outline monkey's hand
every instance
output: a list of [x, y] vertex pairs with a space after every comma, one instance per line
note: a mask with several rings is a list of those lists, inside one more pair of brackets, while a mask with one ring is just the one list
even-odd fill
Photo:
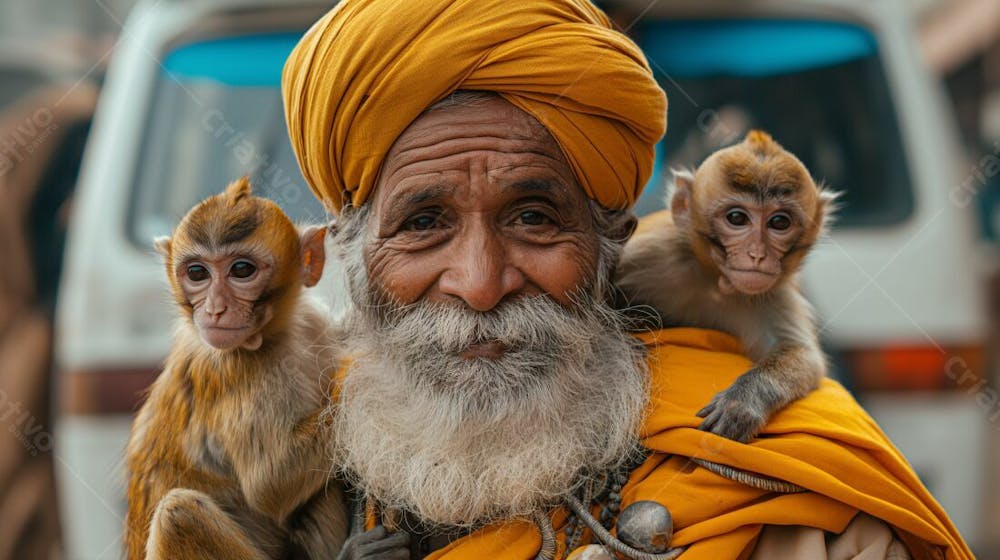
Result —
[[410, 560], [410, 537], [409, 533], [402, 531], [391, 533], [381, 524], [370, 530], [347, 539], [336, 560]]
[[745, 443], [755, 436], [766, 423], [773, 408], [774, 394], [777, 388], [765, 375], [755, 370], [750, 370], [742, 375], [727, 389], [716, 394], [708, 405], [701, 409], [696, 415], [705, 419], [698, 429], [710, 432], [729, 439]]

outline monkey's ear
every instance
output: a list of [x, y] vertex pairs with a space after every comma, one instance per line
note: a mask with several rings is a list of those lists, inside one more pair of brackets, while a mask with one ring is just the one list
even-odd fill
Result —
[[157, 253], [161, 255], [165, 258], [169, 258], [171, 247], [171, 238], [168, 236], [160, 236], [154, 238], [153, 242], [153, 246]]
[[689, 170], [672, 170], [673, 176], [673, 188], [670, 200], [670, 208], [675, 224], [686, 229], [690, 224], [690, 218], [691, 194], [694, 182], [694, 176]]
[[300, 236], [300, 259], [303, 285], [307, 287], [315, 286], [321, 278], [325, 262], [325, 237], [328, 226], [323, 225], [319, 226], [309, 226], [302, 230]]
[[836, 213], [841, 207], [840, 199], [843, 194], [842, 192], [834, 191], [827, 189], [824, 184], [819, 184], [819, 198], [818, 219], [822, 221], [821, 234], [825, 235], [836, 220]]

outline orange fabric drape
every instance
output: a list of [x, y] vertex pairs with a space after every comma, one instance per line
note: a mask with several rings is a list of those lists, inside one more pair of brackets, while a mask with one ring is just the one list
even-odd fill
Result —
[[[686, 328], [657, 331], [639, 336], [648, 346], [652, 383], [651, 402], [642, 434], [645, 445], [655, 453], [633, 473], [623, 492], [623, 508], [637, 500], [655, 500], [665, 505], [672, 513], [676, 530], [672, 544], [689, 546], [681, 560], [714, 560], [747, 557], [763, 524], [802, 525], [840, 533], [860, 510], [888, 523], [918, 560], [927, 558], [970, 559], [974, 557], [946, 515], [888, 439], [842, 386], [827, 379], [820, 389], [776, 414], [759, 437], [746, 446], [696, 430], [701, 420], [693, 414], [750, 366], [734, 337], [708, 330]], [[540, 536], [532, 523], [518, 522], [484, 529], [430, 556], [436, 560], [533, 559], [540, 545]], [[810, 490], [800, 494], [775, 494], [753, 489], [695, 466], [688, 458], [699, 457], [792, 482]]]
[[288, 131], [302, 171], [315, 194], [335, 211], [349, 202], [359, 207], [372, 191], [383, 159], [398, 135], [429, 106], [458, 89], [493, 91], [536, 118], [553, 135], [589, 197], [612, 209], [632, 205], [651, 174], [655, 146], [666, 127], [666, 96], [658, 86], [640, 49], [625, 36], [613, 30], [606, 16], [586, 0], [343, 0], [310, 29], [286, 61], [282, 83]]

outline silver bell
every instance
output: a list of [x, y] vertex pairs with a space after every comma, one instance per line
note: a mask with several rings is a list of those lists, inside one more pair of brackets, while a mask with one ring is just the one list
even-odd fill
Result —
[[569, 560], [614, 560], [614, 558], [603, 546], [595, 544], [590, 544], [575, 551], [569, 556]]
[[653, 501], [638, 501], [627, 507], [618, 517], [616, 525], [618, 539], [629, 546], [644, 552], [656, 554], [668, 551], [673, 532], [672, 516], [665, 506]]

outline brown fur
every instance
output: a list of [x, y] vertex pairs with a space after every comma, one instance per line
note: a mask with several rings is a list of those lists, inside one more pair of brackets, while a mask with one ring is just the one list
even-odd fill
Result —
[[[806, 254], [821, 236], [835, 196], [817, 186], [802, 163], [762, 131], [751, 131], [742, 144], [716, 152], [705, 161], [695, 174], [678, 173], [678, 185], [671, 200], [671, 209], [644, 218], [626, 248], [617, 271], [617, 282], [631, 305], [651, 305], [669, 323], [725, 330], [740, 338], [756, 365], [728, 389], [720, 393], [698, 414], [706, 418], [701, 428], [744, 442], [754, 435], [775, 411], [814, 389], [827, 370], [817, 337], [812, 308], [799, 291], [796, 275]], [[770, 287], [754, 295], [723, 287], [736, 285], [724, 278], [732, 260], [740, 256], [744, 241], [732, 242], [718, 218], [733, 208], [773, 208], [793, 216], [793, 225], [778, 243], [768, 245], [769, 228], [762, 245], [767, 247], [779, 272]]]
[[[156, 242], [165, 255], [172, 290], [182, 312], [173, 348], [161, 374], [136, 418], [127, 450], [128, 498], [125, 539], [127, 558], [278, 559], [294, 552], [312, 558], [334, 558], [346, 536], [345, 500], [341, 487], [330, 478], [328, 418], [323, 415], [333, 371], [338, 362], [339, 335], [328, 323], [325, 311], [298, 294], [310, 267], [299, 267], [303, 258], [322, 267], [322, 256], [303, 250], [294, 226], [274, 203], [252, 196], [245, 178], [193, 209], [179, 225], [172, 239]], [[219, 350], [204, 343], [192, 318], [192, 308], [176, 278], [175, 263], [213, 248], [240, 251], [252, 246], [273, 256], [276, 268], [258, 305], [273, 306], [273, 317], [263, 328], [263, 343], [257, 350]], [[220, 243], [228, 234], [230, 243]]]

